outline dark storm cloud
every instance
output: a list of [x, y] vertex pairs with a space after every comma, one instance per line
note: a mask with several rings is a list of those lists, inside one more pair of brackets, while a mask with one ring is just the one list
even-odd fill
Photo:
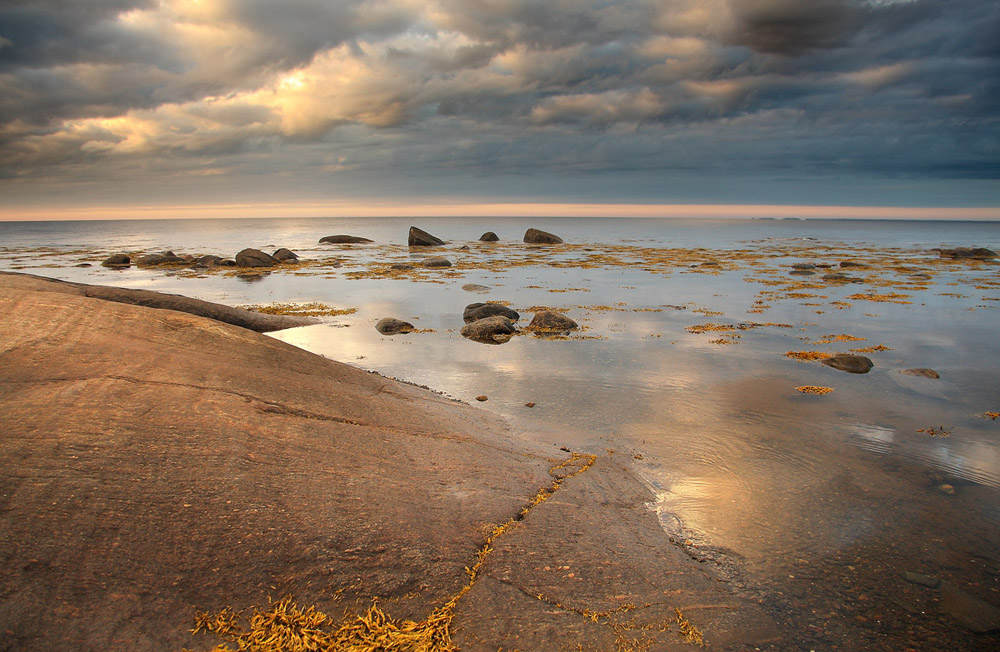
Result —
[[541, 174], [692, 170], [738, 175], [813, 174], [996, 178], [1000, 103], [1000, 4], [978, 0], [370, 0], [254, 0], [45, 2], [7, 2], [0, 7], [0, 167], [8, 175], [75, 174], [74, 170], [129, 169], [123, 162], [156, 159], [158, 167], [199, 168], [227, 160], [230, 169], [264, 176], [268, 166], [308, 178], [306, 167], [402, 176], [415, 165], [444, 174], [526, 170]]

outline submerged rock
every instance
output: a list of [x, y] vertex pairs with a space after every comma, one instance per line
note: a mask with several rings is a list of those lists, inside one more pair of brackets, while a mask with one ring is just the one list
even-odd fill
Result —
[[791, 267], [796, 270], [811, 270], [816, 269], [816, 265], [812, 263], [794, 263]]
[[320, 243], [337, 244], [363, 244], [372, 243], [375, 241], [362, 237], [347, 235], [331, 235], [323, 237], [319, 241]]
[[468, 292], [485, 292], [490, 290], [490, 287], [478, 284], [464, 284], [461, 289]]
[[413, 265], [409, 263], [395, 263], [390, 266], [390, 269], [401, 270], [410, 270], [415, 269]]
[[216, 266], [225, 266], [229, 267], [236, 266], [236, 262], [231, 259], [225, 259], [216, 255], [204, 255], [196, 259], [196, 262], [201, 265], [209, 267]]
[[416, 329], [413, 324], [394, 318], [388, 317], [380, 320], [375, 326], [376, 330], [385, 335], [391, 335], [410, 332]]
[[494, 344], [501, 344], [507, 342], [516, 332], [516, 328], [510, 319], [502, 315], [496, 315], [468, 323], [460, 331], [462, 336], [481, 343]]
[[524, 235], [523, 240], [524, 243], [533, 244], [561, 244], [565, 242], [560, 237], [550, 233], [533, 228], [529, 228]]
[[463, 320], [468, 323], [496, 315], [501, 315], [506, 317], [511, 320], [515, 321], [520, 318], [519, 313], [501, 304], [495, 303], [472, 303], [467, 306], [463, 313]]
[[434, 246], [445, 245], [444, 241], [414, 226], [411, 226], [408, 234], [408, 246]]
[[144, 255], [136, 260], [136, 264], [141, 267], [149, 267], [167, 264], [175, 264], [186, 263], [185, 259], [175, 254], [171, 251], [164, 251], [166, 252]]
[[479, 240], [483, 242], [496, 242], [500, 240], [497, 234], [491, 231], [483, 233]]
[[867, 373], [874, 367], [872, 360], [865, 356], [846, 354], [840, 354], [821, 360], [822, 364], [840, 370], [850, 373], [860, 374]]
[[549, 310], [536, 312], [527, 329], [538, 332], [563, 332], [575, 329], [579, 327], [575, 321], [557, 312]]
[[906, 571], [904, 574], [904, 578], [909, 582], [934, 589], [939, 587], [941, 583], [940, 578], [914, 572]]
[[443, 257], [428, 257], [421, 262], [422, 266], [431, 268], [438, 267], [449, 267], [453, 266], [451, 261]]
[[257, 249], [248, 248], [239, 252], [234, 259], [238, 267], [271, 267], [279, 264], [278, 260], [270, 255]]
[[101, 264], [102, 266], [115, 268], [122, 267], [131, 267], [131, 260], [129, 256], [125, 254], [113, 254], [104, 260]]
[[979, 248], [961, 247], [950, 249], [942, 249], [938, 250], [940, 257], [944, 258], [963, 259], [967, 258], [976, 259], [990, 259], [997, 258], [998, 254], [990, 249], [978, 247]]
[[286, 248], [280, 248], [275, 251], [272, 257], [280, 261], [285, 262], [298, 262], [298, 257], [295, 253], [290, 250]]
[[900, 373], [911, 376], [922, 377], [933, 379], [939, 379], [940, 377], [937, 371], [926, 368], [914, 368], [912, 369], [906, 369], [900, 370]]

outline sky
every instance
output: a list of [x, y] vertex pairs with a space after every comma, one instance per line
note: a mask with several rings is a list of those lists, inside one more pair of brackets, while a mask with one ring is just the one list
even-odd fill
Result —
[[0, 4], [0, 219], [417, 214], [782, 215], [1000, 218], [1000, 2], [989, 0], [3, 0]]

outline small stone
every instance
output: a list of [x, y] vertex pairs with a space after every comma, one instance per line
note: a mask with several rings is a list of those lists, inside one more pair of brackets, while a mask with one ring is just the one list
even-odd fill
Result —
[[478, 396], [474, 399], [480, 402], [484, 402], [488, 400], [488, 397], [485, 395], [480, 395]]
[[443, 267], [451, 267], [452, 265], [451, 261], [443, 257], [438, 257], [436, 256], [427, 258], [422, 261], [422, 266], [430, 268]]
[[938, 485], [937, 489], [943, 493], [948, 495], [952, 495], [956, 492], [953, 486], [949, 484], [942, 484]]
[[938, 588], [942, 581], [939, 578], [923, 574], [906, 571], [904, 574], [904, 578], [909, 582], [930, 588]]
[[524, 407], [532, 408], [536, 406], [536, 403], [534, 402], [528, 402], [524, 404], [526, 406]]

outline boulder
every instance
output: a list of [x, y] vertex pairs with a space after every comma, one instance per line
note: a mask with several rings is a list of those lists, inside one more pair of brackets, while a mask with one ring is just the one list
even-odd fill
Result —
[[388, 317], [380, 320], [375, 327], [380, 333], [387, 335], [391, 335], [410, 332], [416, 329], [411, 323], [394, 318]]
[[366, 238], [348, 235], [331, 235], [323, 237], [319, 241], [320, 243], [337, 244], [362, 244], [373, 243], [374, 241]]
[[528, 327], [529, 330], [540, 332], [562, 332], [572, 330], [579, 327], [576, 322], [562, 314], [551, 310], [544, 310], [536, 313], [533, 318]]
[[872, 360], [865, 356], [846, 354], [838, 354], [822, 360], [822, 364], [840, 370], [850, 373], [860, 374], [867, 373], [874, 367]]
[[478, 239], [483, 242], [496, 242], [500, 240], [497, 234], [491, 231], [487, 231]]
[[107, 258], [102, 262], [102, 266], [115, 268], [126, 267], [130, 267], [131, 263], [131, 260], [129, 256], [125, 254], [113, 254]]
[[926, 368], [914, 368], [912, 369], [906, 369], [900, 370], [900, 373], [911, 376], [922, 377], [933, 379], [939, 379], [940, 375], [934, 370]]
[[463, 320], [467, 323], [469, 323], [496, 315], [501, 315], [506, 317], [511, 320], [515, 321], [520, 318], [519, 313], [501, 304], [495, 303], [472, 303], [467, 306], [463, 313]]
[[462, 336], [481, 343], [496, 344], [505, 343], [516, 333], [516, 329], [512, 321], [503, 315], [495, 315], [469, 323], [462, 327], [460, 332]]
[[270, 267], [279, 264], [279, 261], [273, 257], [257, 249], [248, 248], [239, 252], [234, 259], [238, 267]]
[[281, 248], [276, 250], [272, 256], [276, 259], [282, 262], [298, 262], [298, 257], [295, 253], [290, 250], [286, 248]]
[[939, 249], [939, 256], [943, 258], [962, 259], [966, 258], [977, 259], [991, 259], [999, 257], [997, 253], [987, 248], [981, 248], [960, 247], [951, 249]]
[[412, 225], [409, 230], [408, 239], [408, 246], [434, 246], [445, 245], [444, 241]]
[[170, 251], [166, 251], [161, 253], [144, 255], [136, 260], [136, 264], [141, 267], [149, 267], [167, 264], [177, 264], [186, 262], [184, 259]]
[[431, 268], [434, 267], [451, 267], [452, 265], [451, 261], [443, 257], [438, 257], [436, 256], [427, 258], [422, 261], [422, 266]]
[[526, 232], [523, 238], [523, 243], [534, 244], [561, 244], [565, 242], [559, 237], [553, 234], [533, 228], [529, 228]]

